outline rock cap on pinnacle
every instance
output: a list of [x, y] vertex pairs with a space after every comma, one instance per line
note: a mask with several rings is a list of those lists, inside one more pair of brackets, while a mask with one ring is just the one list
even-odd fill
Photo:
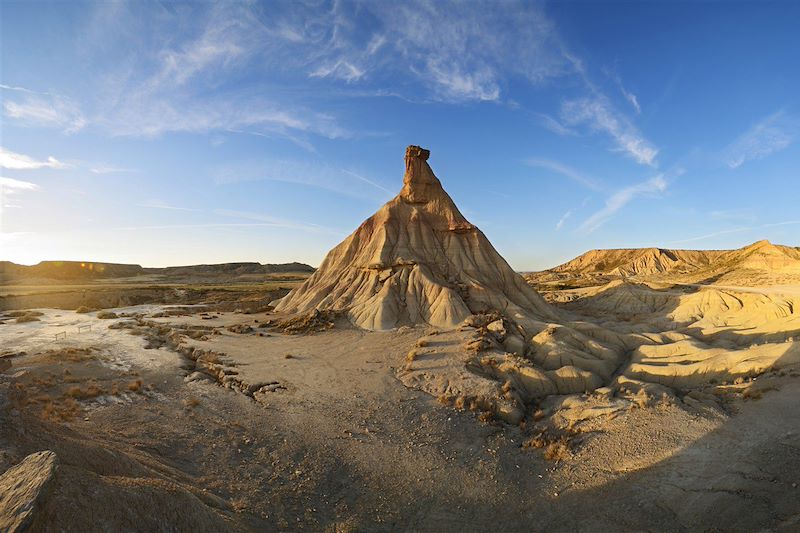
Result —
[[427, 162], [430, 155], [430, 151], [415, 145], [411, 145], [406, 148], [405, 159], [405, 166], [404, 185], [400, 193], [401, 197], [408, 202], [416, 204], [428, 203], [444, 193], [441, 184], [434, 174]]

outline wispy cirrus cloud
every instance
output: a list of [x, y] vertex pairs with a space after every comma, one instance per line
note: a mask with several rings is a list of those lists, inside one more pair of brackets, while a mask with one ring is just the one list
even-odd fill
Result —
[[267, 214], [244, 211], [224, 209], [216, 209], [212, 212], [217, 215], [253, 221], [257, 222], [264, 226], [279, 227], [290, 229], [295, 229], [307, 232], [343, 236], [345, 232], [322, 225], [277, 217]]
[[567, 100], [562, 103], [560, 114], [561, 118], [566, 125], [574, 127], [584, 125], [592, 131], [605, 133], [611, 137], [615, 144], [615, 150], [622, 152], [634, 159], [638, 163], [650, 166], [657, 166], [656, 159], [659, 150], [649, 142], [639, 131], [633, 123], [622, 114], [618, 112], [608, 98], [601, 94], [597, 93], [590, 96]]
[[91, 166], [89, 170], [94, 174], [101, 174], [123, 173], [136, 172], [136, 169], [120, 167], [115, 166], [111, 165], [99, 164], [100, 165]]
[[342, 168], [316, 160], [276, 159], [253, 160], [227, 164], [212, 170], [212, 177], [215, 184], [221, 186], [244, 182], [267, 181], [283, 182], [322, 189], [357, 198], [385, 198], [387, 194], [394, 194], [390, 189], [382, 185], [375, 179], [365, 177], [363, 172]]
[[327, 65], [321, 65], [311, 72], [309, 76], [322, 78], [329, 77], [338, 78], [349, 82], [353, 82], [359, 80], [365, 75], [365, 71], [345, 60], [339, 60], [334, 63]]
[[27, 126], [43, 126], [61, 129], [66, 133], [74, 133], [81, 130], [87, 125], [87, 121], [77, 103], [65, 96], [47, 92], [41, 92], [26, 88], [1, 84], [0, 89], [10, 93], [16, 93], [20, 96], [6, 95], [3, 99], [3, 109], [5, 117]]
[[23, 193], [37, 191], [41, 188], [37, 184], [30, 182], [0, 176], [0, 233], [2, 233], [3, 217], [6, 209], [13, 208], [21, 208], [22, 206], [17, 200], [17, 196]]
[[532, 158], [524, 161], [524, 164], [533, 167], [542, 168], [557, 173], [570, 179], [575, 182], [580, 184], [587, 188], [597, 191], [602, 189], [600, 182], [594, 178], [587, 176], [571, 167], [553, 160], [538, 158]]
[[502, 88], [509, 75], [523, 77], [536, 84], [560, 75], [572, 68], [561, 51], [559, 35], [539, 4], [515, 1], [504, 2], [502, 10], [490, 1], [461, 2], [453, 1], [432, 2], [418, 1], [393, 4], [378, 2], [334, 2], [326, 9], [299, 4], [289, 13], [273, 12], [266, 26], [270, 35], [282, 37], [294, 54], [293, 65], [305, 68], [310, 77], [337, 79], [348, 83], [365, 82], [375, 90], [387, 89], [387, 81], [397, 76], [402, 76], [401, 91], [410, 99], [409, 91], [427, 93], [427, 97], [443, 102], [496, 101], [502, 98]]
[[38, 160], [31, 156], [10, 151], [4, 148], [0, 147], [0, 167], [15, 170], [30, 170], [46, 168], [59, 169], [67, 168], [69, 165], [49, 155], [46, 160]]
[[39, 189], [38, 185], [34, 183], [18, 180], [11, 178], [4, 177], [0, 177], [0, 188], [7, 192], [10, 191], [34, 191]]
[[614, 216], [617, 212], [623, 208], [636, 198], [644, 196], [652, 196], [666, 191], [668, 184], [663, 175], [661, 174], [643, 182], [621, 189], [611, 195], [606, 201], [604, 207], [596, 212], [584, 221], [579, 227], [579, 231], [586, 233], [591, 233], [599, 228]]
[[175, 211], [196, 211], [195, 209], [183, 207], [175, 206], [168, 203], [162, 200], [154, 199], [146, 201], [136, 205], [139, 207], [143, 207], [147, 208], [168, 210]]
[[723, 152], [726, 163], [731, 169], [736, 169], [748, 161], [761, 159], [786, 148], [794, 142], [800, 130], [800, 122], [781, 110], [759, 121], [727, 147]]
[[563, 226], [570, 217], [574, 212], [574, 209], [569, 209], [562, 215], [558, 221], [555, 226], [556, 231], [560, 231]]
[[[800, 220], [794, 219], [757, 225], [739, 226], [724, 229], [700, 235], [671, 242], [670, 244], [681, 244], [706, 240], [725, 235], [753, 231], [758, 231], [771, 228], [786, 226], [800, 225]], [[757, 238], [764, 238], [760, 234]]]

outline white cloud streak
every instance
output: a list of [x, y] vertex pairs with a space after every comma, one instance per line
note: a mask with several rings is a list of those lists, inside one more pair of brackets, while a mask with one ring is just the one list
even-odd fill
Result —
[[799, 129], [798, 122], [780, 111], [765, 118], [753, 126], [724, 150], [724, 155], [727, 164], [731, 169], [735, 169], [749, 161], [761, 159], [786, 148], [795, 141]]
[[327, 234], [341, 236], [343, 232], [324, 226], [312, 223], [298, 221], [280, 218], [265, 214], [234, 210], [221, 209], [217, 209], [212, 212], [218, 215], [248, 220], [256, 221], [263, 225], [273, 227], [279, 227], [299, 230], [312, 233]]
[[638, 197], [643, 196], [651, 196], [665, 191], [668, 185], [662, 174], [658, 175], [644, 182], [624, 188], [616, 192], [607, 199], [603, 208], [596, 212], [592, 215], [580, 225], [579, 230], [585, 233], [591, 233], [598, 229], [610, 219], [621, 209]]
[[524, 161], [525, 164], [532, 167], [542, 168], [559, 174], [566, 177], [575, 182], [580, 184], [589, 189], [597, 191], [602, 189], [601, 184], [593, 178], [589, 177], [570, 167], [556, 161], [546, 159], [532, 158]]
[[570, 209], [564, 213], [558, 221], [555, 227], [556, 231], [560, 231], [563, 226], [569, 217], [573, 214], [574, 210], [575, 209]]
[[0, 167], [8, 169], [19, 170], [29, 170], [46, 168], [59, 169], [67, 168], [69, 165], [58, 160], [51, 156], [44, 160], [38, 160], [30, 156], [13, 152], [1, 147], [0, 148]]
[[762, 224], [754, 226], [741, 226], [730, 228], [685, 239], [673, 241], [669, 244], [680, 244], [705, 240], [724, 235], [765, 229], [784, 226], [795, 225], [800, 225], [800, 220], [789, 220], [779, 222]]
[[195, 209], [175, 206], [171, 205], [161, 200], [152, 199], [137, 205], [139, 207], [176, 211], [195, 211]]
[[101, 175], [106, 174], [119, 173], [123, 173], [136, 172], [136, 169], [118, 167], [111, 165], [97, 165], [90, 168], [90, 172]]
[[4, 177], [0, 177], [0, 187], [3, 191], [7, 192], [18, 191], [32, 191], [39, 190], [39, 186], [37, 184], [11, 178]]
[[596, 94], [592, 96], [563, 101], [561, 109], [561, 118], [569, 126], [585, 125], [591, 130], [607, 134], [614, 140], [617, 150], [622, 152], [634, 159], [638, 163], [650, 166], [656, 166], [656, 157], [659, 150], [646, 140], [632, 123], [617, 111], [606, 97], [600, 94]]
[[[338, 168], [320, 161], [311, 160], [277, 159], [263, 159], [265, 160], [244, 161], [223, 166], [212, 171], [214, 183], [221, 186], [244, 182], [271, 181], [290, 183], [336, 192], [336, 193], [359, 198], [376, 198], [375, 190], [379, 190], [383, 193], [392, 193], [389, 189], [353, 170]], [[379, 197], [386, 197], [382, 193]], [[363, 184], [370, 185], [366, 188]]]
[[22, 207], [20, 203], [15, 201], [14, 197], [22, 193], [38, 191], [40, 188], [37, 184], [30, 182], [4, 177], [0, 177], [0, 235], [3, 231], [3, 216], [7, 208], [18, 208]]
[[37, 97], [29, 97], [22, 101], [6, 100], [3, 104], [5, 116], [26, 125], [52, 127], [60, 128], [66, 133], [74, 133], [84, 128], [87, 122], [77, 105], [73, 102], [62, 97], [53, 97], [48, 100]]

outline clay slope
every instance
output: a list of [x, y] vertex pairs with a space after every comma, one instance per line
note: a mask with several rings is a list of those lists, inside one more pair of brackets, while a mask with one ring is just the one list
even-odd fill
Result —
[[766, 240], [762, 240], [740, 249], [725, 252], [707, 266], [699, 269], [684, 277], [679, 281], [702, 281], [712, 279], [718, 284], [726, 283], [748, 285], [761, 285], [775, 283], [795, 283], [800, 281], [800, 248], [772, 244]]
[[654, 248], [644, 249], [622, 249], [592, 250], [568, 262], [551, 269], [552, 272], [588, 275], [597, 275], [627, 277], [632, 276], [644, 276], [675, 271], [690, 271], [707, 266], [726, 252], [722, 251], [710, 251], [678, 250]]
[[464, 218], [427, 163], [429, 151], [410, 145], [406, 151], [404, 184], [400, 193], [364, 222], [347, 239], [330, 251], [320, 267], [307, 281], [280, 301], [277, 312], [303, 312], [315, 309], [345, 311], [355, 325], [368, 330], [384, 330], [403, 325], [424, 323], [450, 330], [474, 313], [497, 311], [522, 322], [555, 318], [555, 312], [525, 282], [496, 251], [482, 232]]

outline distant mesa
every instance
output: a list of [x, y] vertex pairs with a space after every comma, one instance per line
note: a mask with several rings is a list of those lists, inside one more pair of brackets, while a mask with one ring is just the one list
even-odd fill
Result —
[[350, 236], [330, 251], [317, 271], [278, 303], [275, 311], [294, 313], [316, 310], [335, 310], [345, 312], [356, 326], [370, 330], [385, 330], [404, 325], [426, 324], [451, 330], [472, 314], [496, 311], [518, 321], [553, 319], [556, 313], [497, 252], [482, 232], [462, 215], [428, 164], [429, 150], [411, 145], [405, 151], [405, 172], [401, 192], [359, 226]]
[[21, 265], [6, 261], [0, 261], [0, 282], [5, 282], [23, 279], [45, 279], [67, 281], [119, 278], [129, 278], [153, 274], [173, 277], [182, 276], [222, 276], [254, 274], [289, 273], [309, 273], [314, 271], [313, 267], [300, 263], [273, 264], [247, 263], [229, 263], [209, 265], [199, 265], [158, 268], [147, 268], [134, 264], [123, 264], [83, 261], [43, 261], [35, 265]]

